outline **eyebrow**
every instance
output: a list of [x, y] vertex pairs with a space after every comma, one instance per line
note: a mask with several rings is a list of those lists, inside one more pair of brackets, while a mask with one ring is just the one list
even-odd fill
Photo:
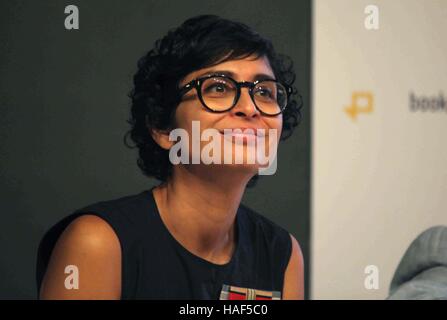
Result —
[[[236, 74], [231, 71], [225, 70], [210, 70], [206, 72], [197, 76], [197, 78], [199, 78], [211, 75], [222, 75], [227, 76], [233, 78], [235, 78]], [[266, 74], [262, 73], [258, 73], [252, 77], [252, 81], [267, 80], [277, 80], [273, 76]]]

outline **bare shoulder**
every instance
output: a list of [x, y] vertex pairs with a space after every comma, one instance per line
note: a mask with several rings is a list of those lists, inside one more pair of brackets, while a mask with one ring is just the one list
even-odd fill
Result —
[[292, 253], [291, 260], [292, 258], [299, 259], [301, 263], [302, 261], [303, 263], [303, 258], [301, 248], [298, 242], [295, 237], [291, 234], [290, 235], [292, 243]]
[[118, 237], [110, 225], [104, 220], [96, 215], [86, 214], [77, 218], [70, 223], [59, 238], [53, 250], [42, 284], [40, 295], [40, 299], [119, 299], [121, 291], [121, 249]]
[[300, 246], [298, 242], [294, 236], [290, 234], [291, 239], [292, 243], [292, 250], [289, 262], [285, 272], [283, 294], [283, 299], [288, 300], [299, 300], [304, 299], [304, 261], [302, 253]]
[[84, 214], [71, 222], [66, 228], [58, 242], [69, 244], [75, 240], [77, 245], [78, 245], [83, 243], [90, 246], [93, 250], [96, 247], [103, 249], [107, 247], [113, 247], [113, 240], [111, 244], [110, 240], [118, 239], [116, 234], [110, 225], [104, 219], [92, 214]]

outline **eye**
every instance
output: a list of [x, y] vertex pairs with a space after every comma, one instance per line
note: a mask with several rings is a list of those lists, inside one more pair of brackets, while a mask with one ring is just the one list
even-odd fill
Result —
[[223, 95], [231, 93], [231, 95], [234, 91], [234, 85], [232, 85], [232, 83], [227, 80], [223, 78], [211, 78], [206, 80], [203, 84], [202, 89], [202, 93], [206, 95]]
[[266, 96], [271, 97], [272, 95], [271, 91], [267, 89], [262, 89], [257, 92], [257, 93], [263, 96]]
[[254, 94], [259, 97], [271, 99], [274, 99], [274, 96], [272, 88], [266, 87], [258, 87], [257, 89], [256, 87]]
[[221, 83], [215, 83], [206, 88], [206, 91], [209, 92], [223, 93], [224, 92], [228, 89], [226, 85]]

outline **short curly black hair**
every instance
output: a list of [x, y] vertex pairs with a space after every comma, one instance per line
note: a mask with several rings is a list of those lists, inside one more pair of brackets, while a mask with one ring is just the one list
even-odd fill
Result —
[[[174, 128], [174, 115], [181, 98], [178, 93], [178, 87], [181, 80], [191, 72], [230, 60], [241, 59], [251, 56], [260, 57], [265, 56], [268, 60], [277, 79], [293, 88], [293, 95], [283, 113], [283, 124], [281, 140], [287, 139], [301, 120], [300, 110], [303, 104], [297, 102], [297, 97], [301, 98], [293, 84], [295, 80], [295, 74], [293, 70], [293, 64], [290, 58], [276, 53], [271, 42], [242, 23], [229, 20], [213, 15], [202, 15], [188, 19], [179, 27], [168, 32], [166, 36], [156, 41], [154, 48], [147, 52], [138, 62], [138, 69], [133, 79], [134, 86], [129, 95], [131, 99], [131, 116], [127, 121], [132, 128], [124, 135], [124, 144], [131, 149], [137, 147], [139, 151], [138, 166], [146, 176], [155, 178], [164, 182], [169, 178], [172, 172], [172, 165], [169, 160], [169, 151], [162, 148], [155, 142], [151, 135], [152, 130], [168, 130]], [[256, 174], [247, 186], [253, 186], [258, 177]], [[130, 146], [127, 141], [129, 135], [135, 146]]]

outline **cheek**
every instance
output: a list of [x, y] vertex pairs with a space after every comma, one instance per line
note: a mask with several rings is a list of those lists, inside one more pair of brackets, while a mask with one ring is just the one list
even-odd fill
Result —
[[193, 102], [188, 103], [183, 103], [179, 105], [176, 111], [175, 116], [177, 126], [176, 127], [184, 130], [187, 132], [189, 139], [189, 145], [191, 148], [192, 140], [195, 139], [199, 141], [195, 141], [201, 145], [205, 144], [200, 139], [202, 136], [203, 131], [209, 128], [214, 128], [216, 123], [221, 115], [216, 114], [212, 114], [201, 108]]
[[177, 128], [181, 128], [186, 130], [189, 131], [190, 125], [188, 125], [188, 123], [190, 124], [192, 119], [190, 121], [190, 113], [188, 105], [184, 103], [182, 103], [176, 108], [175, 115], [175, 124]]
[[195, 106], [189, 103], [187, 104], [183, 104], [179, 105], [176, 111], [175, 115], [176, 127], [179, 128], [186, 130], [191, 137], [192, 131], [192, 127], [193, 121], [199, 121], [201, 124], [202, 122], [199, 115], [197, 114], [200, 112], [195, 112]]
[[200, 124], [201, 130], [210, 126], [215, 120], [212, 114], [211, 115], [198, 104], [200, 102], [192, 101], [188, 103], [183, 103], [179, 105], [176, 111], [175, 118], [179, 128], [183, 128], [190, 132], [192, 127], [192, 122], [197, 120]]
[[281, 136], [283, 120], [282, 115], [274, 118], [268, 118], [266, 121], [266, 123], [269, 129], [275, 129], [277, 132], [277, 136], [278, 138]]

